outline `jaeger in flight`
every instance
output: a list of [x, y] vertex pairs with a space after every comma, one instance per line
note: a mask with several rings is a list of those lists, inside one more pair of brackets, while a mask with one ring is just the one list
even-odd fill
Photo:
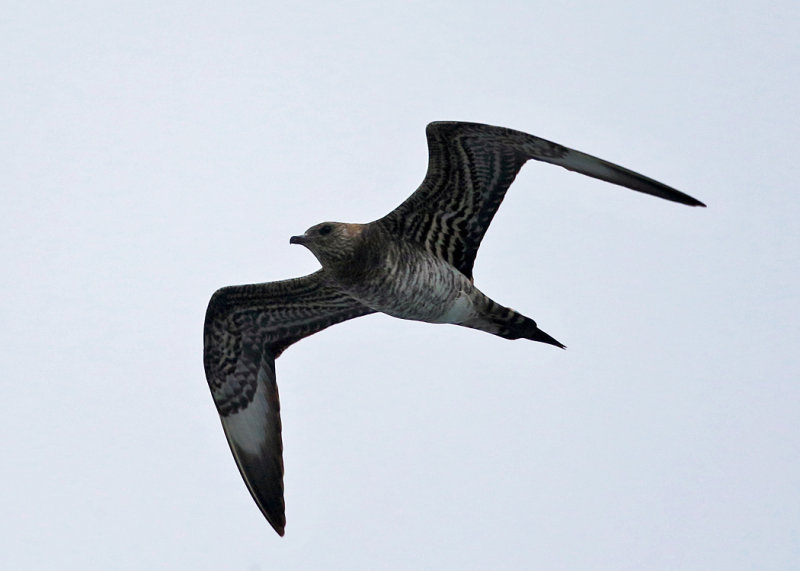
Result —
[[519, 131], [473, 123], [435, 122], [426, 127], [429, 152], [428, 170], [420, 187], [402, 204], [382, 218], [364, 225], [324, 221], [289, 241], [307, 247], [323, 267], [311, 275], [283, 281], [221, 288], [212, 296], [207, 310], [204, 333], [204, 363], [206, 375], [230, 447], [249, 491], [269, 523], [282, 536], [285, 528], [280, 410], [274, 362], [288, 346], [334, 324], [378, 311], [403, 319], [461, 325], [510, 339], [524, 338], [563, 347], [558, 341], [538, 328], [534, 321], [489, 299], [473, 283], [472, 268], [480, 243], [506, 192], [524, 163], [530, 159], [552, 163], [573, 171], [668, 200], [692, 206], [706, 206], [691, 196], [617, 165]]

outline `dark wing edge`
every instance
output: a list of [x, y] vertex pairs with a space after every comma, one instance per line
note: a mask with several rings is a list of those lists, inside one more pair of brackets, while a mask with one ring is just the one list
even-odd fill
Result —
[[267, 520], [279, 535], [283, 537], [285, 530], [285, 509], [283, 480], [284, 470], [282, 455], [283, 447], [279, 397], [274, 368], [274, 359], [265, 351], [261, 357], [256, 380], [256, 391], [248, 405], [234, 413], [220, 417], [226, 438], [240, 473], [252, 497]]
[[206, 314], [204, 333], [204, 365], [207, 379], [229, 445], [243, 480], [263, 515], [279, 535], [284, 536], [285, 516], [280, 404], [275, 372], [275, 359], [292, 343], [337, 323], [374, 312], [335, 288], [326, 284], [320, 271], [305, 277], [276, 282], [222, 288], [212, 295]]
[[480, 243], [507, 191], [523, 164], [530, 159], [551, 163], [581, 174], [668, 200], [692, 206], [706, 206], [702, 202], [680, 191], [630, 170], [598, 158], [520, 131], [476, 123], [443, 121], [430, 123], [426, 129], [429, 154], [428, 168], [422, 184], [407, 200], [379, 221], [390, 231], [421, 244], [430, 252], [448, 261], [470, 278]]
[[544, 158], [540, 160], [561, 166], [565, 169], [631, 189], [667, 200], [694, 207], [707, 207], [704, 203], [685, 193], [645, 176], [620, 166], [576, 150], [565, 148], [566, 152], [561, 158], [549, 160]]

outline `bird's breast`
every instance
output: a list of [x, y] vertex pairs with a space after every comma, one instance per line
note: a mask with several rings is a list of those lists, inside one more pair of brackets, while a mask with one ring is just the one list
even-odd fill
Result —
[[472, 300], [474, 287], [469, 279], [447, 262], [426, 252], [417, 249], [397, 247], [387, 250], [378, 263], [367, 271], [359, 280], [344, 287], [348, 293], [372, 309], [400, 318], [436, 323], [459, 323], [472, 314]]

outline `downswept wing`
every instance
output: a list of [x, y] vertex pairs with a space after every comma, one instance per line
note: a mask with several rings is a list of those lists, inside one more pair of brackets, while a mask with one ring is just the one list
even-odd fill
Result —
[[429, 152], [428, 170], [420, 187], [400, 206], [378, 221], [392, 232], [422, 245], [430, 252], [446, 260], [471, 279], [475, 258], [482, 239], [506, 192], [524, 163], [530, 159], [552, 163], [579, 173], [658, 197], [692, 206], [706, 206], [691, 196], [637, 173], [595, 157], [519, 131], [481, 124], [457, 122], [435, 122], [428, 125], [426, 130]]
[[285, 526], [280, 406], [275, 373], [275, 359], [292, 343], [337, 323], [374, 312], [325, 282], [319, 271], [304, 277], [277, 282], [227, 287], [219, 290], [212, 296], [207, 310], [204, 331], [204, 363], [207, 379], [229, 444], [241, 474], [254, 500], [274, 529], [282, 536]]

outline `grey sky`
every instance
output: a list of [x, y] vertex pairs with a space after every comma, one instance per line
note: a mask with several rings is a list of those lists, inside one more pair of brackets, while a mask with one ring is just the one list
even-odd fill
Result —
[[[598, 3], [425, 1], [375, 8], [372, 3], [228, 3], [224, 9], [172, 1], [149, 9], [133, 4], [8, 2], [0, 29], [0, 189], [3, 211], [0, 358], [5, 379], [0, 474], [0, 566], [5, 569], [406, 569], [786, 569], [800, 567], [800, 429], [798, 258], [800, 244], [798, 79], [800, 11], [796, 2]], [[446, 119], [479, 121], [523, 130], [613, 161], [688, 192], [710, 205], [704, 210], [675, 205], [537, 163], [524, 166], [486, 237], [475, 266], [476, 282], [490, 297], [520, 310], [569, 347], [567, 351], [460, 329], [371, 316], [336, 326], [291, 348], [276, 362], [283, 409], [288, 535], [280, 540], [260, 515], [236, 471], [204, 379], [201, 332], [206, 302], [219, 286], [281, 279], [313, 271], [317, 261], [287, 238], [324, 219], [369, 222], [400, 203], [420, 183], [426, 168], [425, 124]]]

